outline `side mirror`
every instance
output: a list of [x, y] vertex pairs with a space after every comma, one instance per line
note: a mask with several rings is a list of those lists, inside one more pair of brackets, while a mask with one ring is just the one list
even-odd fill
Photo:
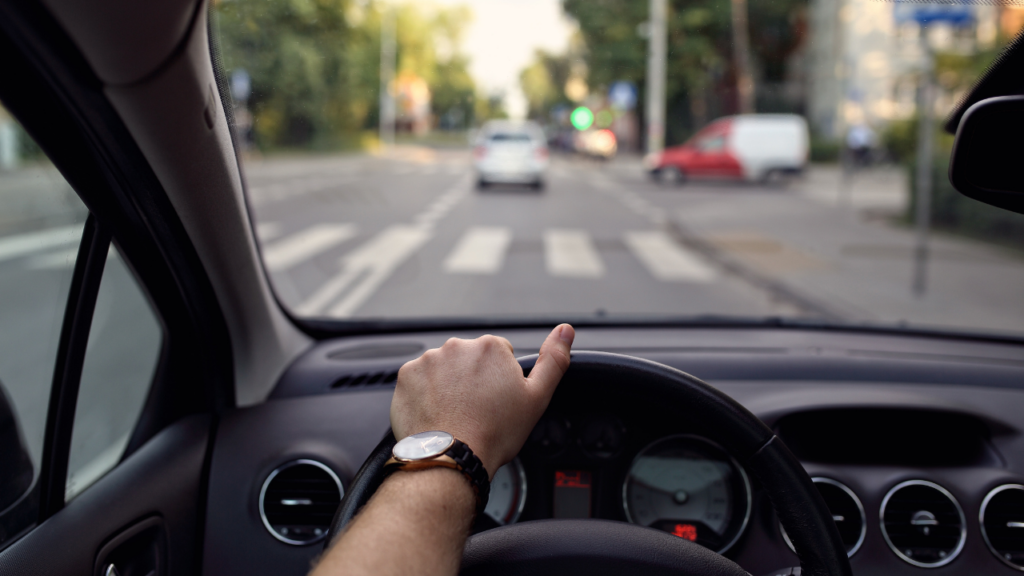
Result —
[[33, 479], [33, 465], [25, 447], [19, 424], [2, 385], [0, 385], [0, 513], [6, 509], [28, 491]]
[[1024, 213], [1024, 96], [1002, 96], [981, 100], [970, 107], [964, 114], [958, 126], [949, 169], [949, 177], [954, 188], [966, 196], [982, 202], [1018, 213]]

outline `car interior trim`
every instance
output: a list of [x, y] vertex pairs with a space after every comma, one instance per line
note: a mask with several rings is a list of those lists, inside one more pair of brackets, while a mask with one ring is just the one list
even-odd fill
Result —
[[322, 535], [311, 540], [305, 541], [295, 540], [284, 536], [274, 529], [266, 515], [264, 502], [267, 490], [272, 481], [283, 471], [298, 465], [309, 465], [320, 469], [327, 473], [337, 486], [340, 497], [344, 497], [345, 491], [341, 481], [336, 473], [327, 465], [316, 460], [305, 458], [290, 461], [275, 468], [263, 482], [259, 495], [258, 501], [259, 515], [264, 526], [274, 538], [289, 545], [302, 546], [314, 544], [323, 540], [329, 535], [326, 529]]
[[1024, 492], [1024, 485], [1018, 484], [1005, 484], [996, 487], [987, 493], [980, 507], [979, 517], [980, 527], [984, 542], [993, 555], [1005, 565], [1015, 570], [1024, 571], [1024, 566], [1012, 563], [997, 551], [990, 539], [987, 531], [985, 527], [985, 515], [991, 500], [998, 494], [1007, 490], [1018, 490]]
[[43, 454], [38, 482], [40, 493], [39, 517], [41, 522], [64, 508], [66, 482], [78, 392], [93, 315], [111, 240], [110, 233], [90, 214], [86, 220], [77, 254], [62, 325], [47, 414]]
[[[947, 489], [936, 483], [924, 480], [915, 479], [898, 483], [887, 492], [880, 507], [879, 519], [882, 535], [890, 549], [902, 560], [914, 566], [925, 568], [935, 568], [947, 565], [955, 559], [963, 551], [967, 537], [967, 522], [962, 508], [959, 502]], [[932, 563], [926, 563], [915, 560], [906, 555], [896, 546], [892, 542], [886, 529], [884, 520], [886, 507], [893, 495], [899, 490], [909, 486], [924, 486], [937, 490], [953, 503], [959, 515], [961, 524], [960, 529], [960, 536], [957, 545], [953, 551], [940, 561]]]
[[[860, 516], [861, 526], [859, 538], [854, 545], [847, 553], [848, 557], [851, 557], [859, 551], [866, 537], [867, 529], [867, 520], [865, 510], [859, 497], [849, 487], [842, 483], [827, 477], [816, 476], [811, 479], [816, 484], [820, 483], [831, 485], [841, 490], [851, 497], [856, 504], [858, 508]], [[796, 552], [792, 542], [782, 526], [779, 523], [780, 532], [785, 543], [791, 551]]]

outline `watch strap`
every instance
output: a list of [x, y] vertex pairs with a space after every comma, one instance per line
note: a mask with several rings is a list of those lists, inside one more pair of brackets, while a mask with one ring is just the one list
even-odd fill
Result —
[[464, 473], [473, 485], [477, 495], [477, 514], [481, 513], [486, 507], [489, 497], [490, 483], [489, 476], [482, 462], [465, 443], [455, 438], [454, 443], [445, 454], [454, 460], [459, 467], [460, 471]]

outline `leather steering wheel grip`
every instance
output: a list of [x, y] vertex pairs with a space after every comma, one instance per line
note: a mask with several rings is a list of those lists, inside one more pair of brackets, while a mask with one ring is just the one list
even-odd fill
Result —
[[[803, 574], [807, 576], [852, 576], [849, 560], [831, 514], [811, 480], [796, 458], [763, 422], [730, 397], [695, 377], [659, 363], [623, 355], [599, 352], [579, 351], [572, 353], [570, 366], [556, 394], [579, 386], [592, 394], [628, 394], [641, 398], [657, 398], [660, 404], [675, 407], [694, 429], [719, 443], [757, 479], [768, 496], [799, 557]], [[541, 535], [549, 533], [545, 549], [562, 551], [564, 556], [576, 557], [584, 541], [576, 536], [577, 527], [561, 521], [524, 523], [492, 530], [473, 536], [467, 544], [467, 568], [494, 563], [513, 565], [511, 548], [527, 542], [540, 542]], [[350, 485], [331, 526], [327, 548], [381, 484], [383, 467], [396, 441], [390, 431], [362, 466]], [[650, 529], [618, 523], [624, 529], [596, 528], [610, 523], [590, 520], [582, 523], [632, 542], [650, 538], [649, 546], [623, 546], [621, 561], [630, 558], [640, 567], [652, 561], [644, 555], [660, 553], [659, 542], [679, 544], [678, 553], [693, 561], [700, 557], [688, 552], [690, 543]], [[526, 374], [531, 370], [538, 356], [534, 355], [518, 359]], [[527, 574], [554, 573], [534, 563]], [[555, 525], [566, 526], [566, 538], [555, 538]], [[730, 573], [712, 571], [709, 564], [706, 576]], [[691, 574], [676, 564], [678, 574]], [[723, 557], [715, 555], [733, 566], [737, 566]]]
[[393, 449], [397, 441], [390, 426], [385, 435], [374, 449], [353, 478], [337, 509], [329, 529], [329, 537], [325, 540], [324, 551], [328, 550], [334, 543], [347, 525], [351, 522], [362, 507], [366, 504], [382, 483], [384, 478], [383, 472], [385, 464], [392, 454]]

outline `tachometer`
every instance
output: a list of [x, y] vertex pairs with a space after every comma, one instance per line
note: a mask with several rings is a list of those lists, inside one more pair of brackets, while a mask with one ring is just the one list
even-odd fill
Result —
[[625, 512], [629, 522], [662, 530], [697, 543], [720, 553], [731, 547], [742, 533], [749, 519], [751, 508], [751, 492], [749, 480], [741, 467], [719, 446], [703, 438], [689, 435], [678, 435], [664, 438], [649, 445], [634, 459], [622, 489]]

